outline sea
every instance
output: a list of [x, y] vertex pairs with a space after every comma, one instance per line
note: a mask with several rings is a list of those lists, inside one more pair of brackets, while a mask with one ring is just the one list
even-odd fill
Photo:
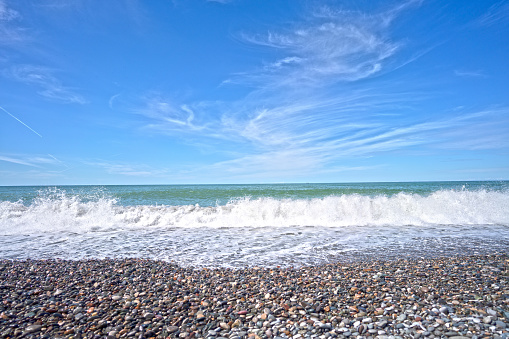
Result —
[[66, 259], [139, 258], [169, 261], [188, 267], [298, 267], [340, 262], [448, 257], [463, 255], [509, 253], [509, 181], [477, 181], [473, 182], [338, 183], [226, 185], [144, 185], [96, 186], [0, 186], [0, 259]]

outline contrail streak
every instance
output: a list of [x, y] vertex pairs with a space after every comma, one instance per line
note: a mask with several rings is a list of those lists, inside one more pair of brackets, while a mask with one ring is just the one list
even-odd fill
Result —
[[57, 158], [51, 154], [48, 153], [48, 157], [49, 156], [64, 166], [68, 169], [69, 169], [69, 166]]
[[12, 114], [10, 113], [2, 107], [0, 105], [0, 109], [2, 110], [13, 118], [15, 119], [29, 129], [37, 135], [42, 138], [42, 135], [41, 135], [29, 126]]

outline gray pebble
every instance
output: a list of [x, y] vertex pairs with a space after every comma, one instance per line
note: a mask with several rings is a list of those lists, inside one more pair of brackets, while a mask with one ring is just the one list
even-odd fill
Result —
[[504, 329], [508, 326], [502, 321], [498, 320], [495, 323], [496, 327], [499, 329]]
[[25, 332], [30, 333], [36, 332], [40, 330], [43, 327], [40, 325], [30, 325], [25, 328]]

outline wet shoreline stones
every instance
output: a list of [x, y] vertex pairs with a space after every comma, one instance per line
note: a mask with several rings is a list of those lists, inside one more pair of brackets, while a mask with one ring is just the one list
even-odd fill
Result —
[[0, 338], [169, 338], [252, 339], [315, 338], [509, 338], [509, 258], [506, 254], [447, 258], [340, 263], [298, 268], [265, 268], [251, 267], [243, 269], [181, 267], [169, 262], [140, 259], [66, 260], [0, 260]]

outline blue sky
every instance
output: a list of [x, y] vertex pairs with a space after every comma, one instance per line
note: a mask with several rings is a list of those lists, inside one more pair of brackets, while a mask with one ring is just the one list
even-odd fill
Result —
[[0, 0], [0, 185], [237, 183], [459, 180], [509, 180], [509, 1], [358, 1], [257, 1], [253, 0], [189, 1]]

